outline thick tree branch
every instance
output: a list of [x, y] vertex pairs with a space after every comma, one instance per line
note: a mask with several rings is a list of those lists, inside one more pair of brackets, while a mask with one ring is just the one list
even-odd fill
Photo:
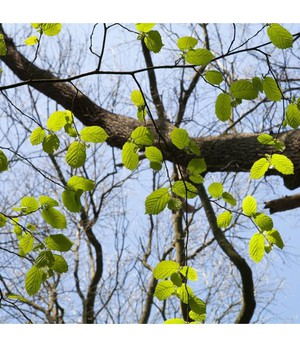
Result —
[[269, 208], [271, 214], [273, 213], [285, 211], [293, 209], [300, 207], [300, 194], [296, 194], [291, 196], [286, 196], [278, 199], [272, 200], [265, 202], [265, 204], [264, 208]]

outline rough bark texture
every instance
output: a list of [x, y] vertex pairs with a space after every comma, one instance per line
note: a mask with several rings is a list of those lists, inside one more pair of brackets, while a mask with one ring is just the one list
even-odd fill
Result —
[[[0, 25], [0, 33], [4, 34], [7, 46], [7, 55], [0, 57], [3, 62], [23, 81], [20, 85], [30, 85], [65, 108], [72, 111], [77, 119], [85, 125], [98, 125], [104, 128], [109, 135], [107, 142], [110, 146], [121, 148], [128, 139], [131, 133], [141, 123], [130, 117], [112, 113], [102, 108], [74, 87], [70, 82], [65, 80], [61, 81], [50, 72], [39, 68], [18, 52], [12, 40], [7, 37]], [[271, 148], [261, 145], [257, 140], [257, 134], [233, 134], [194, 139], [200, 147], [207, 164], [207, 170], [211, 172], [248, 172], [253, 162], [271, 151]], [[175, 148], [170, 142], [168, 134], [173, 127], [170, 123], [165, 123], [157, 121], [155, 125], [149, 120], [148, 125], [156, 135], [156, 144], [162, 151], [165, 159], [186, 167], [190, 157]], [[294, 189], [300, 186], [300, 130], [295, 130], [280, 134], [278, 138], [285, 142], [286, 148], [284, 154], [292, 160], [295, 166], [295, 174], [284, 177], [284, 183], [287, 188]], [[278, 171], [271, 171], [267, 174], [279, 175]], [[7, 87], [0, 87], [0, 90]]]
[[273, 213], [285, 211], [293, 209], [300, 207], [300, 194], [296, 194], [291, 196], [287, 196], [277, 199], [266, 202], [264, 208], [269, 208], [271, 214], [272, 213]]

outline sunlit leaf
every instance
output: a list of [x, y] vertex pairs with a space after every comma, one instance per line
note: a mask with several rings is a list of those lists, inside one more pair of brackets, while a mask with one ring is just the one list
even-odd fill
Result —
[[163, 45], [161, 36], [159, 32], [155, 30], [150, 30], [152, 31], [147, 32], [146, 36], [144, 40], [146, 47], [151, 51], [155, 53], [159, 53]]
[[257, 213], [257, 204], [256, 200], [253, 196], [249, 195], [243, 199], [242, 205], [243, 213], [248, 216], [252, 216]]
[[164, 210], [168, 203], [171, 198], [171, 196], [168, 188], [160, 188], [148, 195], [145, 201], [145, 213], [148, 214], [158, 214]]
[[84, 144], [80, 142], [76, 141], [74, 141], [69, 147], [66, 156], [66, 160], [67, 164], [73, 168], [78, 168], [84, 165], [84, 164], [86, 160], [86, 148]]
[[240, 99], [251, 100], [255, 99], [258, 95], [258, 92], [256, 88], [251, 81], [245, 79], [241, 79], [236, 81], [231, 84], [230, 89], [231, 92], [234, 97], [235, 98]]
[[47, 237], [46, 237], [44, 241], [46, 245], [50, 250], [54, 250], [62, 252], [69, 251], [71, 248], [73, 244], [73, 242], [63, 234], [58, 234], [54, 235], [51, 235]]
[[279, 24], [275, 23], [268, 26], [267, 33], [271, 41], [277, 48], [284, 49], [292, 47], [293, 43], [293, 37], [291, 33], [286, 29]]
[[145, 33], [151, 30], [156, 24], [157, 23], [136, 23], [135, 25], [137, 30], [141, 32], [145, 32]]
[[231, 117], [232, 113], [231, 98], [228, 94], [222, 93], [220, 94], [219, 94], [216, 100], [215, 107], [215, 113], [219, 120], [223, 121], [227, 121]]
[[211, 51], [208, 50], [204, 48], [198, 48], [200, 49], [191, 50], [186, 53], [185, 58], [186, 62], [193, 65], [205, 65], [209, 64], [214, 57], [214, 56]]
[[262, 158], [254, 162], [250, 170], [250, 178], [254, 179], [258, 179], [264, 176], [265, 172], [268, 171], [270, 164], [266, 158]]
[[263, 90], [265, 93], [268, 99], [272, 101], [280, 101], [282, 98], [282, 94], [276, 82], [273, 78], [269, 77], [265, 77], [262, 82]]
[[294, 166], [291, 160], [284, 155], [280, 154], [273, 154], [271, 157], [271, 165], [273, 165], [277, 171], [278, 171], [283, 174], [287, 175], [295, 173], [294, 172]]
[[122, 162], [124, 166], [128, 169], [132, 171], [132, 170], [136, 169], [139, 163], [139, 156], [137, 152], [137, 148], [138, 148], [136, 144], [130, 142], [126, 142], [123, 146], [122, 151]]
[[34, 265], [33, 265], [27, 273], [25, 279], [25, 288], [28, 294], [28, 295], [32, 295], [36, 294], [39, 290], [43, 281], [43, 278], [44, 272], [40, 269]]
[[218, 215], [217, 220], [217, 224], [219, 228], [227, 228], [230, 224], [232, 220], [232, 213], [229, 211], [225, 211]]
[[249, 244], [249, 254], [251, 258], [251, 259], [257, 263], [259, 262], [263, 259], [265, 250], [264, 245], [264, 238], [263, 234], [259, 233], [255, 233], [251, 238]]
[[102, 127], [98, 126], [90, 126], [83, 128], [80, 132], [80, 136], [82, 140], [86, 142], [99, 143], [103, 143], [108, 138], [108, 134], [106, 132]]
[[174, 183], [172, 187], [172, 192], [179, 196], [183, 198], [195, 198], [198, 194], [197, 188], [192, 184], [191, 183], [186, 181], [179, 180], [175, 182]]
[[197, 45], [198, 41], [196, 38], [189, 36], [183, 36], [185, 37], [180, 37], [177, 42], [177, 44], [178, 48], [182, 51], [186, 51], [192, 49]]
[[57, 229], [62, 229], [66, 228], [67, 224], [65, 216], [59, 211], [52, 207], [48, 207], [50, 208], [44, 209], [42, 211], [42, 216], [45, 221], [54, 228]]
[[40, 127], [37, 127], [37, 128], [33, 130], [30, 136], [30, 141], [32, 145], [38, 145], [38, 144], [42, 143], [43, 140], [45, 136], [45, 130]]
[[175, 293], [175, 287], [172, 281], [170, 280], [164, 280], [166, 281], [162, 281], [157, 284], [155, 289], [154, 296], [158, 298], [157, 299], [161, 301], [166, 299]]

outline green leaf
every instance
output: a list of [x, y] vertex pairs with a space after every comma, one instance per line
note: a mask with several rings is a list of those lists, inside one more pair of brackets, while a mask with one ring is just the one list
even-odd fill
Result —
[[300, 111], [296, 104], [289, 104], [286, 109], [285, 115], [285, 119], [288, 125], [295, 129], [299, 127], [300, 125]]
[[67, 122], [66, 119], [66, 115], [64, 111], [56, 111], [50, 115], [47, 122], [47, 128], [50, 130], [55, 132], [60, 130]]
[[211, 84], [219, 85], [224, 79], [223, 80], [223, 76], [219, 71], [215, 70], [210, 70], [205, 72], [205, 79]]
[[218, 198], [217, 199], [221, 197], [223, 193], [223, 185], [221, 183], [215, 182], [211, 184], [210, 184], [208, 188], [208, 191], [210, 195], [214, 198]]
[[184, 149], [184, 148], [189, 146], [190, 140], [190, 138], [187, 131], [184, 129], [178, 128], [174, 128], [170, 134], [171, 142], [179, 149]]
[[59, 203], [54, 199], [48, 196], [42, 195], [39, 197], [39, 201], [41, 205], [47, 209], [47, 208], [52, 207], [59, 206]]
[[7, 217], [5, 216], [1, 213], [0, 214], [0, 228], [5, 226], [7, 221]]
[[67, 123], [66, 123], [64, 127], [65, 132], [71, 137], [76, 138], [78, 135], [77, 130], [71, 125], [73, 124]]
[[23, 197], [21, 201], [22, 212], [27, 214], [30, 213], [34, 212], [39, 209], [39, 204], [37, 200], [33, 197]]
[[25, 288], [28, 294], [28, 295], [32, 295], [36, 294], [39, 290], [43, 281], [43, 278], [44, 272], [40, 269], [34, 265], [33, 265], [27, 273], [25, 279]]
[[137, 146], [136, 144], [130, 142], [126, 142], [123, 146], [122, 151], [122, 162], [124, 166], [128, 169], [132, 171], [137, 168], [137, 167], [139, 163], [139, 156], [137, 152], [138, 147]]
[[54, 134], [50, 134], [43, 138], [42, 146], [44, 151], [45, 152], [52, 155], [59, 147], [60, 143], [59, 138]]
[[194, 154], [199, 156], [200, 154], [201, 156], [201, 153], [198, 145], [194, 140], [190, 140], [189, 144], [188, 145], [188, 149]]
[[158, 148], [153, 146], [148, 146], [150, 147], [146, 147], [145, 151], [145, 155], [147, 159], [151, 162], [160, 163], [163, 161], [163, 157], [162, 153]]
[[292, 47], [293, 43], [293, 37], [291, 33], [286, 29], [279, 24], [275, 23], [269, 26], [267, 30], [267, 33], [271, 41], [277, 48], [284, 49]]
[[4, 38], [4, 35], [2, 34], [0, 34], [0, 56], [3, 56], [7, 54], [7, 50]]
[[232, 114], [232, 110], [231, 99], [230, 95], [229, 95], [225, 93], [220, 93], [222, 94], [219, 94], [216, 100], [215, 107], [215, 112], [218, 119], [224, 122], [225, 121], [226, 121], [230, 118]]
[[252, 83], [255, 88], [256, 88], [258, 92], [263, 92], [263, 88], [261, 79], [258, 77], [253, 77], [252, 79]]
[[8, 160], [6, 156], [2, 150], [0, 150], [0, 172], [7, 171], [8, 169]]
[[[191, 311], [189, 313], [189, 317], [193, 320], [197, 322], [201, 322], [205, 320], [206, 316], [206, 314], [196, 314], [195, 312]], [[204, 304], [205, 306], [205, 303]]]
[[175, 211], [180, 210], [183, 206], [181, 200], [177, 198], [173, 198], [173, 196], [169, 201], [167, 206], [170, 210]]
[[188, 304], [189, 302], [189, 298], [194, 295], [192, 288], [188, 285], [184, 283], [183, 284], [183, 285], [177, 289], [177, 294], [179, 295], [180, 299], [183, 303]]
[[11, 293], [13, 294], [8, 294], [7, 297], [8, 299], [17, 300], [24, 302], [28, 302], [29, 300], [21, 296], [22, 295], [15, 294]]
[[173, 318], [169, 319], [163, 322], [163, 324], [188, 324], [181, 318]]
[[239, 99], [251, 100], [255, 99], [258, 95], [258, 92], [256, 88], [251, 81], [245, 79], [241, 79], [232, 83], [230, 87], [230, 90], [234, 98]]
[[131, 99], [134, 105], [138, 107], [143, 107], [145, 106], [145, 102], [142, 94], [140, 90], [133, 90], [131, 94]]
[[58, 255], [54, 254], [54, 262], [51, 266], [51, 269], [59, 274], [68, 272], [68, 265], [65, 259], [60, 255]]
[[174, 183], [172, 187], [172, 192], [179, 196], [183, 198], [195, 198], [198, 194], [197, 188], [192, 184], [186, 181], [179, 180], [175, 182]]
[[137, 30], [141, 32], [145, 32], [145, 33], [150, 31], [156, 24], [157, 23], [136, 23], [135, 25]]
[[170, 277], [171, 275], [179, 270], [179, 265], [177, 262], [169, 260], [164, 260], [160, 262], [159, 262], [155, 268], [153, 274], [155, 279], [164, 279]]
[[44, 251], [41, 251], [36, 259], [35, 264], [36, 267], [41, 268], [46, 267], [50, 267], [53, 265], [54, 261], [54, 257], [51, 251], [47, 250], [42, 250]]
[[244, 214], [248, 216], [252, 216], [256, 214], [257, 212], [257, 204], [256, 200], [253, 196], [249, 195], [244, 198], [242, 203], [242, 207]]
[[224, 211], [224, 212], [218, 215], [217, 220], [217, 224], [219, 228], [227, 228], [230, 224], [232, 220], [232, 213], [229, 211]]
[[254, 216], [254, 221], [257, 226], [262, 230], [265, 231], [269, 231], [273, 229], [273, 222], [272, 218], [262, 213], [260, 213]]
[[39, 40], [37, 36], [33, 35], [34, 36], [31, 36], [24, 40], [24, 42], [25, 44], [31, 46], [29, 45], [33, 45], [38, 44]]
[[42, 216], [46, 223], [52, 226], [53, 228], [58, 229], [63, 229], [67, 227], [67, 224], [65, 216], [59, 211], [52, 207], [48, 207], [50, 208], [44, 209], [42, 211]]
[[50, 250], [54, 250], [62, 252], [65, 252], [70, 250], [73, 244], [73, 242], [63, 234], [58, 234], [54, 235], [51, 235], [47, 237], [46, 237], [44, 241], [46, 245]]
[[80, 201], [80, 197], [82, 194], [82, 190], [75, 191], [71, 190], [64, 190], [62, 193], [62, 201], [64, 205], [69, 211], [74, 213], [79, 212], [82, 210], [82, 205]]
[[202, 315], [201, 316], [206, 314], [206, 304], [199, 298], [194, 295], [189, 298], [189, 302], [188, 303], [192, 311], [198, 315]]
[[180, 275], [181, 274], [179, 274], [176, 272], [172, 273], [172, 274], [170, 278], [174, 285], [177, 285], [175, 286], [180, 287], [182, 284], [182, 279]]
[[222, 199], [226, 202], [233, 206], [236, 206], [236, 199], [234, 198], [233, 197], [230, 193], [226, 192], [223, 192], [222, 195]]
[[158, 214], [163, 211], [171, 198], [168, 188], [159, 188], [147, 196], [145, 203], [146, 214]]
[[39, 24], [39, 27], [45, 35], [49, 36], [53, 36], [58, 35], [61, 30], [62, 26], [62, 24], [60, 23], [32, 23], [35, 24]]
[[264, 235], [260, 233], [255, 233], [251, 238], [249, 244], [249, 254], [251, 258], [251, 259], [257, 263], [261, 261], [264, 256], [265, 249], [264, 248]]
[[43, 140], [45, 136], [45, 130], [40, 127], [37, 127], [37, 128], [33, 130], [30, 136], [30, 141], [32, 145], [38, 145], [38, 144], [42, 143]]
[[90, 191], [94, 189], [95, 187], [95, 182], [89, 179], [87, 179], [83, 177], [77, 176], [75, 175], [70, 178], [67, 183], [67, 186], [73, 189], [73, 190], [77, 190], [80, 189], [84, 191]]
[[67, 164], [73, 168], [78, 168], [84, 165], [84, 164], [86, 160], [86, 148], [84, 144], [77, 141], [74, 141], [69, 147], [66, 156], [66, 160]]
[[268, 171], [269, 167], [270, 164], [266, 158], [262, 158], [256, 161], [255, 161], [250, 170], [250, 178], [254, 179], [258, 179], [264, 176], [265, 172]]
[[285, 175], [293, 174], [294, 172], [294, 166], [291, 160], [286, 157], [285, 155], [279, 154], [273, 154], [271, 157], [271, 165], [273, 165], [274, 166], [276, 170]]
[[137, 113], [137, 117], [140, 122], [143, 122], [144, 121], [147, 114], [145, 106], [140, 106], [142, 107], [138, 107]]
[[275, 139], [275, 150], [277, 151], [281, 151], [281, 152], [285, 150], [285, 148], [286, 148], [284, 143], [282, 141]]
[[199, 184], [204, 182], [204, 180], [203, 176], [202, 176], [199, 174], [195, 172], [195, 174], [194, 172], [191, 176], [190, 174], [189, 177], [190, 181], [191, 181], [196, 184]]
[[186, 53], [185, 57], [185, 61], [190, 64], [195, 65], [202, 65], [204, 66], [210, 63], [214, 56], [209, 50], [202, 48], [198, 48], [200, 49], [191, 50]]
[[155, 289], [154, 296], [155, 296], [161, 301], [166, 299], [175, 293], [175, 287], [172, 281], [170, 280], [164, 280], [166, 281], [159, 282], [156, 287]]
[[196, 38], [189, 36], [183, 36], [185, 37], [180, 37], [177, 42], [177, 45], [180, 50], [184, 52], [185, 51], [193, 49], [196, 45], [197, 45], [198, 41]]
[[275, 141], [273, 137], [274, 136], [272, 136], [268, 134], [262, 134], [258, 136], [257, 139], [261, 144], [266, 145], [275, 145]]
[[131, 133], [131, 137], [133, 140], [135, 144], [143, 146], [150, 146], [152, 145], [154, 141], [154, 137], [151, 131], [145, 127], [143, 126], [139, 126]]
[[205, 172], [207, 168], [206, 164], [204, 159], [200, 158], [194, 158], [190, 160], [188, 164], [188, 170], [190, 174], [199, 174]]
[[155, 53], [159, 53], [163, 45], [160, 33], [159, 32], [155, 30], [150, 30], [152, 31], [147, 32], [146, 36], [144, 39], [145, 44], [147, 48], [151, 51]]
[[102, 127], [98, 126], [90, 126], [83, 128], [80, 133], [80, 136], [83, 141], [88, 142], [97, 143], [101, 143], [105, 142], [108, 137], [108, 135], [104, 129]]
[[183, 266], [180, 270], [180, 273], [189, 280], [193, 281], [197, 281], [198, 279], [198, 275], [196, 269], [195, 269], [192, 267], [187, 266]]
[[264, 91], [268, 99], [272, 101], [280, 101], [282, 98], [282, 94], [276, 82], [273, 78], [269, 77], [265, 77], [262, 82], [263, 91]]
[[284, 245], [283, 241], [280, 234], [276, 229], [272, 229], [272, 230], [266, 232], [266, 237], [269, 243], [270, 242], [271, 244], [275, 244], [278, 248], [283, 249]]
[[26, 233], [22, 238], [20, 241], [19, 245], [20, 249], [23, 253], [25, 255], [30, 252], [32, 251], [34, 243], [34, 238], [30, 233]]

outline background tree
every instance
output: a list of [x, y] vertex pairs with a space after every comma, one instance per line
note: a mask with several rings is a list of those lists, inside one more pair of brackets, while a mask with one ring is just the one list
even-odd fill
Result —
[[[298, 76], [295, 67], [299, 33], [296, 28], [287, 33], [281, 26], [196, 24], [178, 25], [82, 25], [45, 26], [36, 24], [33, 29], [30, 25], [2, 28], [2, 117], [1, 122], [2, 178], [5, 183], [1, 199], [3, 223], [1, 282], [1, 321], [64, 323], [74, 322], [93, 323], [153, 323], [181, 316], [186, 321], [201, 320], [190, 315], [192, 293], [181, 291], [181, 302], [174, 296], [162, 301], [157, 300], [158, 277], [152, 274], [158, 263], [165, 260], [175, 261], [181, 268], [187, 265], [197, 270], [200, 280], [192, 286], [194, 293], [207, 304], [206, 322], [262, 322], [270, 318], [268, 308], [281, 285], [280, 280], [265, 288], [265, 280], [273, 281], [270, 270], [274, 249], [258, 267], [249, 259], [248, 243], [257, 228], [265, 232], [266, 245], [260, 241], [250, 248], [250, 256], [258, 263], [267, 250], [284, 247], [281, 237], [272, 227], [264, 229], [261, 225], [270, 222], [270, 217], [259, 222], [257, 212], [262, 210], [265, 192], [278, 198], [277, 185], [283, 183], [289, 190], [299, 187], [299, 157], [298, 142], [300, 118], [297, 104]], [[58, 232], [53, 229], [65, 229], [62, 234], [69, 238], [50, 250], [61, 251], [65, 243], [72, 242], [63, 255], [66, 262], [39, 246]], [[296, 194], [288, 206], [283, 199], [266, 202], [271, 212], [298, 207]], [[50, 208], [63, 211], [69, 226], [55, 224], [59, 219], [36, 213]], [[48, 196], [56, 200], [53, 206], [39, 200], [40, 205], [34, 210], [22, 198]], [[152, 205], [154, 193], [169, 186], [173, 187], [162, 206]], [[38, 280], [23, 282], [33, 264], [47, 275]], [[254, 170], [261, 162], [267, 174], [263, 180], [249, 180], [249, 169], [253, 178], [259, 178]], [[250, 211], [245, 196], [255, 196], [260, 205]], [[74, 155], [70, 151], [75, 141], [79, 150], [83, 141], [89, 145]], [[186, 282], [190, 277], [182, 272], [172, 283]], [[81, 178], [75, 189], [73, 177]], [[9, 160], [9, 171], [5, 171], [6, 156]], [[205, 310], [200, 302], [199, 317]], [[296, 129], [282, 131], [284, 126]], [[20, 206], [18, 211], [12, 212], [14, 206]], [[259, 134], [264, 134], [260, 141], [256, 140]], [[84, 35], [77, 35], [82, 27]]]

